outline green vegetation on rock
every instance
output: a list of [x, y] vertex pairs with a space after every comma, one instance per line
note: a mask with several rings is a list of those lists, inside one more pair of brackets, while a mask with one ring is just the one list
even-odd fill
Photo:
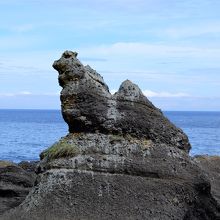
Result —
[[40, 154], [40, 158], [42, 159], [46, 157], [47, 157], [48, 160], [51, 160], [59, 158], [67, 158], [77, 156], [75, 155], [79, 154], [79, 150], [74, 144], [68, 143], [69, 142], [65, 139], [63, 139], [58, 142], [57, 142], [47, 149]]
[[15, 165], [15, 164], [9, 161], [0, 160], [0, 168], [5, 168], [3, 167], [11, 166]]

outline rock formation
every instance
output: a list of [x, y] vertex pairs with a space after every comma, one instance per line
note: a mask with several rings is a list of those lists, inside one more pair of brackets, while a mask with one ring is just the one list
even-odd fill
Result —
[[220, 157], [218, 156], [209, 156], [201, 155], [199, 156], [195, 156], [193, 159], [198, 165], [206, 174], [211, 183], [211, 191], [214, 197], [218, 202], [220, 205]]
[[175, 146], [186, 151], [190, 151], [190, 145], [187, 137], [181, 130], [177, 128], [163, 116], [162, 112], [153, 105], [143, 94], [137, 85], [128, 80], [122, 83], [118, 92], [113, 95], [110, 94], [108, 87], [101, 76], [89, 66], [84, 66], [77, 58], [77, 53], [66, 51], [59, 60], [54, 62], [53, 66], [59, 73], [59, 83], [63, 88], [61, 95], [62, 111], [63, 117], [69, 127], [69, 133], [80, 132], [98, 132], [106, 134], [115, 134], [120, 135], [129, 134], [134, 137], [150, 139], [155, 143], [159, 144], [163, 143], [169, 146]]
[[21, 205], [3, 216], [4, 219], [32, 219], [57, 219], [61, 220], [76, 219], [94, 219], [98, 220], [111, 219], [141, 219], [186, 220], [190, 219], [209, 220], [220, 219], [220, 207], [210, 193], [210, 182], [198, 166], [189, 156], [190, 145], [187, 137], [182, 130], [175, 127], [142, 93], [138, 86], [127, 80], [120, 87], [118, 92], [113, 95], [109, 93], [108, 87], [99, 74], [88, 66], [83, 66], [76, 57], [78, 53], [66, 51], [59, 60], [54, 62], [53, 66], [59, 73], [59, 83], [63, 88], [61, 95], [62, 111], [63, 117], [69, 126], [69, 134], [41, 153], [41, 161], [37, 169], [38, 175], [37, 183]]
[[[6, 161], [0, 161], [0, 215], [6, 211], [19, 205], [25, 198], [34, 184], [36, 177], [35, 173], [31, 171], [27, 171], [22, 168], [16, 164]], [[30, 164], [28, 163], [26, 162], [26, 164]]]

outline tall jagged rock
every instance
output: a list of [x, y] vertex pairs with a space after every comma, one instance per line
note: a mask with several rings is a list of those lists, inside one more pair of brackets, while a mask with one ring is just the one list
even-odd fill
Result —
[[59, 60], [54, 62], [53, 66], [59, 73], [59, 82], [63, 89], [61, 93], [62, 112], [64, 119], [69, 126], [69, 134], [41, 153], [41, 161], [38, 167], [38, 181], [35, 186], [25, 200], [20, 206], [3, 216], [4, 220], [10, 219], [35, 220], [45, 219], [50, 220], [67, 220], [80, 219], [87, 220], [135, 219], [140, 220], [144, 219], [167, 220], [209, 220], [220, 219], [220, 207], [210, 193], [210, 182], [197, 165], [189, 156], [190, 145], [187, 136], [167, 119], [163, 115], [142, 93], [138, 86], [127, 80], [120, 86], [119, 91], [111, 95], [107, 86], [100, 75], [88, 66], [83, 66], [76, 57], [78, 53], [66, 51]]
[[110, 94], [108, 87], [101, 76], [89, 66], [84, 66], [77, 58], [77, 52], [66, 51], [59, 60], [55, 61], [53, 66], [59, 73], [59, 83], [63, 88], [61, 93], [62, 111], [64, 119], [69, 126], [70, 133], [79, 132], [98, 132], [106, 134], [115, 134], [122, 135], [129, 134], [134, 137], [141, 138], [145, 138], [159, 144], [163, 143], [170, 146], [175, 146], [188, 152], [190, 149], [190, 145], [187, 136], [183, 133], [181, 129], [177, 128], [166, 118], [164, 116], [161, 111], [152, 104], [143, 94], [137, 85], [128, 80], [124, 81], [121, 85], [118, 92], [113, 95]]

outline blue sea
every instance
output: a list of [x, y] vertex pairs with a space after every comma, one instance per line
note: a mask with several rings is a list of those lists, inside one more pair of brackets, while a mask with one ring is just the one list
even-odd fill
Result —
[[[61, 137], [66, 135], [68, 131], [68, 128], [62, 117], [60, 110], [0, 110], [0, 130], [1, 128], [0, 137], [0, 160], [11, 160], [17, 162], [24, 160], [28, 160], [30, 161], [39, 159], [39, 153], [51, 145]], [[170, 111], [164, 113], [174, 124], [183, 129], [183, 130], [188, 136], [192, 146], [191, 155], [203, 154], [216, 155], [220, 155], [220, 112], [180, 112]]]

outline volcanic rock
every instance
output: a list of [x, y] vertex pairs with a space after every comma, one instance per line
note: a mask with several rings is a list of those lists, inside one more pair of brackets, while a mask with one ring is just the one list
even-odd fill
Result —
[[126, 135], [129, 134], [134, 137], [150, 139], [154, 142], [159, 144], [163, 143], [170, 146], [175, 146], [188, 152], [190, 149], [190, 145], [187, 136], [178, 128], [165, 118], [161, 111], [154, 106], [142, 93], [138, 86], [127, 80], [121, 84], [118, 92], [113, 95], [110, 94], [108, 87], [101, 76], [89, 66], [84, 66], [77, 58], [77, 52], [66, 51], [59, 60], [55, 61], [53, 66], [59, 73], [59, 83], [63, 88], [61, 95], [62, 111], [63, 117], [69, 127], [69, 133], [80, 132], [98, 132], [108, 134]]
[[23, 201], [29, 192], [32, 187], [33, 187], [36, 176], [33, 172], [28, 172], [23, 169], [16, 164], [6, 161], [0, 161], [0, 215], [8, 210], [17, 206]]
[[207, 177], [197, 164], [189, 156], [190, 145], [187, 137], [182, 130], [176, 127], [144, 96], [138, 86], [127, 80], [120, 86], [119, 91], [111, 95], [107, 86], [100, 75], [89, 66], [85, 66], [76, 58], [77, 52], [65, 51], [60, 60], [54, 62], [54, 67], [59, 73], [59, 82], [63, 89], [61, 93], [62, 114], [69, 127], [69, 134], [40, 154], [41, 160], [37, 168], [38, 176], [36, 184], [22, 204], [3, 216], [4, 220], [11, 219], [33, 220], [48, 219], [71, 220], [75, 219], [92, 220], [130, 219], [181, 220], [209, 220], [220, 219], [220, 208], [216, 200], [212, 197], [210, 183]]
[[199, 155], [198, 155], [193, 158], [196, 163], [198, 163], [198, 165], [206, 174], [211, 183], [211, 191], [214, 197], [218, 202], [220, 205], [220, 157], [218, 156]]

